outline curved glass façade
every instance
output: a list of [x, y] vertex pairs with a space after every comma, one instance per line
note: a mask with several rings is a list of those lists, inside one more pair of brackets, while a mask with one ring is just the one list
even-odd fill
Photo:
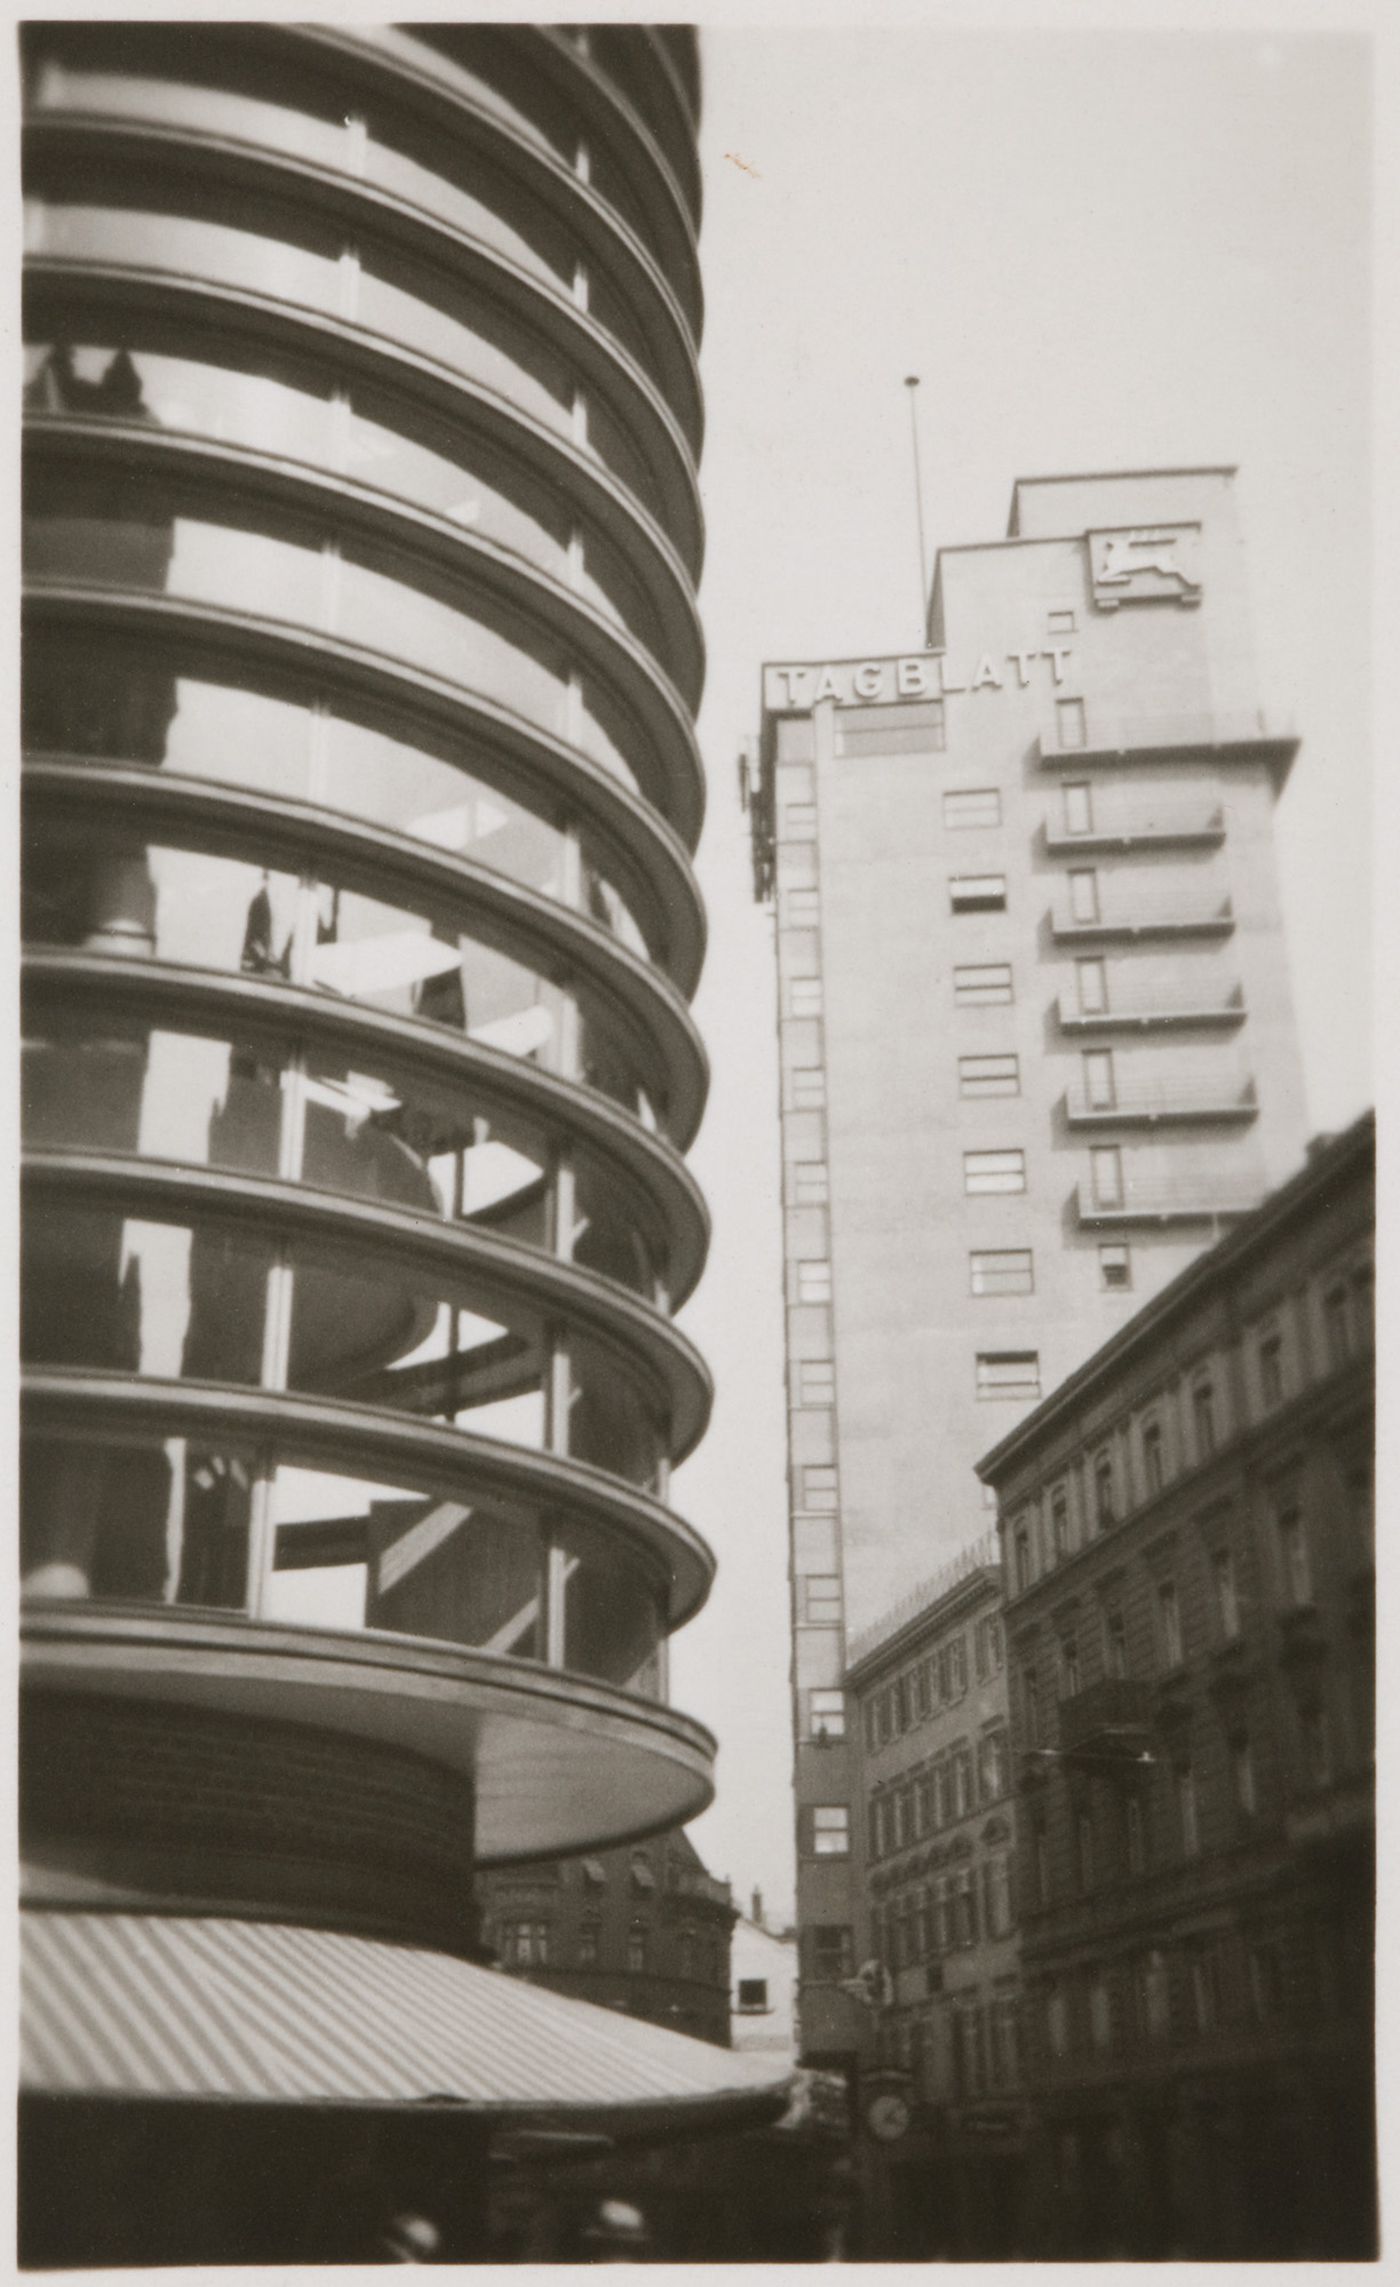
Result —
[[272, 1627], [381, 1631], [455, 1644], [662, 1697], [664, 1636], [704, 1595], [709, 1557], [665, 1505], [668, 1471], [702, 1431], [709, 1395], [703, 1366], [669, 1322], [703, 1262], [705, 1212], [680, 1159], [703, 1106], [704, 1059], [687, 1010], [704, 938], [689, 862], [702, 807], [692, 716], [704, 668], [693, 591], [700, 549], [694, 116], [671, 47], [649, 32], [589, 40], [533, 28], [70, 25], [27, 28], [25, 860], [24, 1580], [35, 1599], [241, 1613]]

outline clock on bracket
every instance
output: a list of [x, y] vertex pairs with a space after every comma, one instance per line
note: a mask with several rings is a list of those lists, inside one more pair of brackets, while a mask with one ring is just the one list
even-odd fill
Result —
[[871, 2134], [882, 2142], [896, 2142], [906, 2134], [912, 2122], [912, 2109], [908, 2098], [898, 2090], [886, 2088], [878, 2091], [869, 2098], [865, 2110], [866, 2125]]

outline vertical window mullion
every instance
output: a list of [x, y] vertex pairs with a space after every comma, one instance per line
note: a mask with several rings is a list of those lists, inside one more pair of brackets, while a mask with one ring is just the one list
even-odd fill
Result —
[[276, 1527], [273, 1502], [275, 1464], [266, 1462], [259, 1465], [250, 1488], [248, 1539], [248, 1569], [245, 1608], [251, 1618], [265, 1618], [268, 1609], [270, 1585], [275, 1564]]

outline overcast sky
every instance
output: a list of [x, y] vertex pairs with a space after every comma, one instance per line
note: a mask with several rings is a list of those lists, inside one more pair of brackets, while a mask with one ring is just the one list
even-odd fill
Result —
[[712, 790], [700, 864], [712, 944], [697, 1008], [715, 1068], [710, 1109], [692, 1160], [716, 1219], [710, 1269], [685, 1321], [711, 1361], [718, 1392], [710, 1437], [676, 1481], [676, 1502], [719, 1551], [720, 1577], [707, 1612], [674, 1641], [672, 1697], [720, 1735], [719, 1801], [692, 1832], [711, 1867], [787, 1911], [792, 1893], [780, 1235], [772, 917], [753, 906], [733, 767], [741, 738], [757, 730], [760, 661], [912, 649], [921, 635], [906, 373], [917, 373], [928, 546], [1002, 537], [1015, 476], [1082, 470], [1236, 462], [1266, 700], [1295, 714], [1304, 742], [1277, 824], [1283, 900], [1313, 1128], [1341, 1126], [1369, 1103], [1369, 51], [1355, 32], [1022, 30], [1002, 27], [773, 30], [711, 26], [703, 34], [708, 558], [702, 597], [711, 665], [701, 730]]

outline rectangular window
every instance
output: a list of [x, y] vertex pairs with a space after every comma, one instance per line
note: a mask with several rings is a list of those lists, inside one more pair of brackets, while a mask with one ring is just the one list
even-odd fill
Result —
[[791, 803], [784, 806], [780, 814], [779, 840], [794, 842], [809, 842], [816, 840], [817, 818], [815, 803]]
[[1031, 1398], [1040, 1396], [1040, 1372], [1038, 1351], [978, 1353], [976, 1359], [976, 1391], [979, 1399]]
[[792, 1566], [795, 1575], [800, 1577], [810, 1574], [830, 1574], [838, 1569], [836, 1516], [831, 1512], [811, 1515], [798, 1511], [792, 1516]]
[[789, 1102], [793, 1109], [819, 1109], [824, 1107], [826, 1100], [825, 1070], [819, 1066], [792, 1069], [789, 1074]]
[[1088, 782], [1073, 782], [1065, 784], [1062, 790], [1063, 800], [1064, 830], [1069, 835], [1082, 835], [1092, 832], [1091, 788]]
[[1163, 1435], [1160, 1424], [1153, 1419], [1145, 1425], [1142, 1432], [1142, 1447], [1145, 1481], [1149, 1496], [1162, 1489], [1165, 1479]]
[[1264, 1407], [1273, 1407], [1281, 1402], [1284, 1392], [1282, 1335], [1276, 1330], [1269, 1330], [1259, 1342], [1258, 1357], [1261, 1394]]
[[1323, 1307], [1330, 1367], [1335, 1370], [1344, 1365], [1351, 1355], [1351, 1334], [1349, 1300], [1345, 1286], [1336, 1286], [1325, 1294]]
[[788, 1015], [796, 1019], [819, 1018], [822, 1013], [822, 981], [820, 977], [810, 976], [792, 978], [788, 985]]
[[1003, 1852], [988, 1858], [984, 1868], [984, 1908], [988, 1937], [1006, 1936], [1012, 1928], [1013, 1915], [1010, 1854]]
[[840, 1739], [846, 1736], [845, 1695], [838, 1689], [812, 1689], [808, 1696], [810, 1736], [817, 1739]]
[[1094, 1147], [1090, 1154], [1094, 1203], [1099, 1207], [1115, 1208], [1123, 1206], [1123, 1185], [1121, 1152], [1118, 1146]]
[[1313, 1593], [1309, 1547], [1302, 1514], [1295, 1507], [1279, 1512], [1276, 1522], [1284, 1603], [1294, 1608], [1312, 1605]]
[[949, 889], [951, 908], [954, 913], [1006, 910], [1007, 899], [1005, 876], [1000, 874], [949, 877]]
[[1129, 1874], [1140, 1875], [1145, 1871], [1147, 1862], [1146, 1828], [1142, 1800], [1137, 1794], [1129, 1794], [1125, 1806], [1125, 1856]]
[[1032, 1829], [1032, 1868], [1036, 1903], [1043, 1907], [1052, 1901], [1052, 1887], [1048, 1833], [1044, 1817], [1035, 1820]]
[[1008, 1790], [1009, 1776], [1009, 1751], [1005, 1732], [997, 1731], [984, 1736], [979, 1749], [979, 1788], [982, 1802], [989, 1804], [1002, 1800]]
[[849, 1854], [849, 1809], [845, 1806], [818, 1806], [812, 1812], [813, 1853], [817, 1856], [844, 1857]]
[[577, 1959], [580, 1966], [591, 1966], [598, 1964], [600, 1952], [600, 1925], [595, 1922], [584, 1922], [579, 1926], [577, 1944]]
[[1072, 869], [1069, 875], [1071, 916], [1077, 924], [1095, 923], [1099, 917], [1098, 886], [1097, 870], [1091, 869]]
[[1193, 1385], [1191, 1397], [1192, 1414], [1197, 1458], [1204, 1459], [1214, 1451], [1217, 1442], [1216, 1431], [1214, 1389], [1210, 1380], [1204, 1380]]
[[1101, 1532], [1116, 1523], [1116, 1493], [1113, 1463], [1111, 1453], [1104, 1451], [1096, 1456], [1094, 1464], [1095, 1523]]
[[750, 1978], [737, 1980], [737, 1999], [739, 2012], [759, 2013], [768, 2011], [768, 1980]]
[[1252, 1744], [1248, 1736], [1241, 1733], [1231, 1739], [1229, 1748], [1232, 1792], [1237, 1813], [1246, 1818], [1255, 1817], [1257, 1810], [1257, 1793]]
[[960, 1057], [958, 1061], [959, 1091], [961, 1097], [1014, 1096], [1019, 1094], [1019, 1057], [1013, 1054]]
[[1236, 1641], [1241, 1631], [1238, 1589], [1233, 1551], [1222, 1548], [1213, 1554], [1211, 1565], [1216, 1611], [1222, 1641]]
[[834, 1401], [834, 1363], [829, 1360], [800, 1360], [798, 1364], [799, 1404], [804, 1407], [829, 1407]]
[[965, 1194], [970, 1195], [1023, 1193], [1025, 1189], [1025, 1155], [1022, 1149], [964, 1152], [963, 1157]]
[[633, 1974], [644, 1973], [648, 1965], [648, 1931], [643, 1927], [636, 1927], [628, 1932], [626, 1952], [628, 1972]]
[[1176, 1587], [1174, 1581], [1163, 1581], [1158, 1584], [1156, 1596], [1161, 1660], [1164, 1669], [1170, 1671], [1182, 1665], [1183, 1651], [1180, 1611]]
[[1047, 633], [1054, 634], [1073, 633], [1076, 628], [1076, 614], [1074, 609], [1069, 607], [1058, 607], [1047, 610]]
[[1218, 1993], [1214, 1950], [1199, 1942], [1190, 1949], [1190, 1973], [1194, 2021], [1198, 2033], [1205, 2035], [1214, 2030], [1218, 2021]]
[[829, 1197], [829, 1172], [825, 1162], [795, 1162], [793, 1169], [793, 1199], [795, 1205], [818, 1206], [827, 1204]]
[[956, 965], [953, 972], [955, 1004], [965, 1006], [1006, 1005], [1013, 1001], [1013, 978], [1011, 965], [1006, 963]]
[[967, 1257], [972, 1281], [972, 1294], [1034, 1294], [1037, 1279], [1034, 1275], [1034, 1257], [1028, 1246], [995, 1246]]
[[837, 753], [854, 757], [868, 754], [943, 751], [945, 746], [945, 703], [939, 699], [915, 705], [853, 707], [837, 709], [835, 723]]
[[1081, 1675], [1077, 1639], [1071, 1636], [1062, 1638], [1059, 1643], [1059, 1695], [1062, 1701], [1077, 1696], [1081, 1687]]
[[877, 1699], [873, 1698], [866, 1701], [864, 1711], [864, 1723], [865, 1739], [867, 1750], [873, 1752], [880, 1743], [879, 1732], [879, 1708]]
[[1026, 1736], [1029, 1745], [1038, 1746], [1041, 1742], [1041, 1708], [1039, 1680], [1034, 1670], [1028, 1670], [1024, 1673], [1022, 1694]]
[[808, 1260], [797, 1264], [797, 1295], [799, 1303], [812, 1304], [827, 1303], [832, 1299], [831, 1266], [828, 1261]]
[[1029, 1533], [1023, 1528], [1016, 1533], [1014, 1548], [1014, 1571], [1016, 1592], [1021, 1594], [1029, 1587], [1031, 1580]]
[[1126, 1628], [1122, 1609], [1112, 1608], [1104, 1613], [1104, 1661], [1106, 1674], [1111, 1678], [1121, 1680], [1128, 1674]]
[[1079, 698], [1065, 698], [1056, 701], [1056, 720], [1058, 743], [1061, 750], [1083, 749], [1086, 744], [1086, 724], [1084, 702]]
[[1116, 1097], [1113, 1054], [1111, 1050], [1099, 1049], [1085, 1052], [1083, 1059], [1084, 1094], [1087, 1107], [1092, 1110], [1111, 1110], [1115, 1105]]
[[1182, 1854], [1187, 1857], [1199, 1855], [1200, 1845], [1197, 1793], [1194, 1770], [1189, 1764], [1178, 1767], [1175, 1776], [1175, 1782]]
[[838, 1576], [824, 1575], [809, 1575], [803, 1580], [805, 1620], [814, 1624], [839, 1624], [841, 1617], [841, 1584]]
[[1051, 1497], [1051, 1541], [1054, 1558], [1057, 1563], [1064, 1561], [1070, 1553], [1070, 1536], [1067, 1488], [1057, 1487]]
[[1107, 1012], [1108, 1004], [1105, 961], [1100, 957], [1077, 959], [1075, 964], [1078, 1010], [1081, 1015], [1099, 1015]]
[[802, 1508], [809, 1511], [834, 1511], [837, 1506], [837, 1472], [833, 1465], [809, 1465], [802, 1469]]
[[819, 894], [815, 886], [795, 886], [783, 890], [781, 898], [781, 925], [785, 927], [810, 927], [817, 923], [820, 915]]
[[913, 1690], [914, 1712], [916, 1720], [926, 1717], [930, 1711], [929, 1672], [927, 1662], [920, 1661], [913, 1671]]
[[1076, 1816], [1075, 1840], [1078, 1886], [1081, 1892], [1090, 1891], [1094, 1885], [1094, 1839], [1092, 1818], [1087, 1809], [1081, 1809]]
[[809, 1969], [813, 1982], [834, 1982], [851, 1975], [853, 1967], [853, 1944], [851, 1928], [841, 1925], [816, 1925], [809, 1932]]
[[943, 820], [945, 828], [957, 830], [1000, 826], [1002, 816], [1000, 791], [995, 788], [944, 791], [943, 799]]
[[1124, 1243], [1101, 1243], [1098, 1249], [1100, 1288], [1105, 1291], [1122, 1291], [1132, 1288], [1130, 1248]]

